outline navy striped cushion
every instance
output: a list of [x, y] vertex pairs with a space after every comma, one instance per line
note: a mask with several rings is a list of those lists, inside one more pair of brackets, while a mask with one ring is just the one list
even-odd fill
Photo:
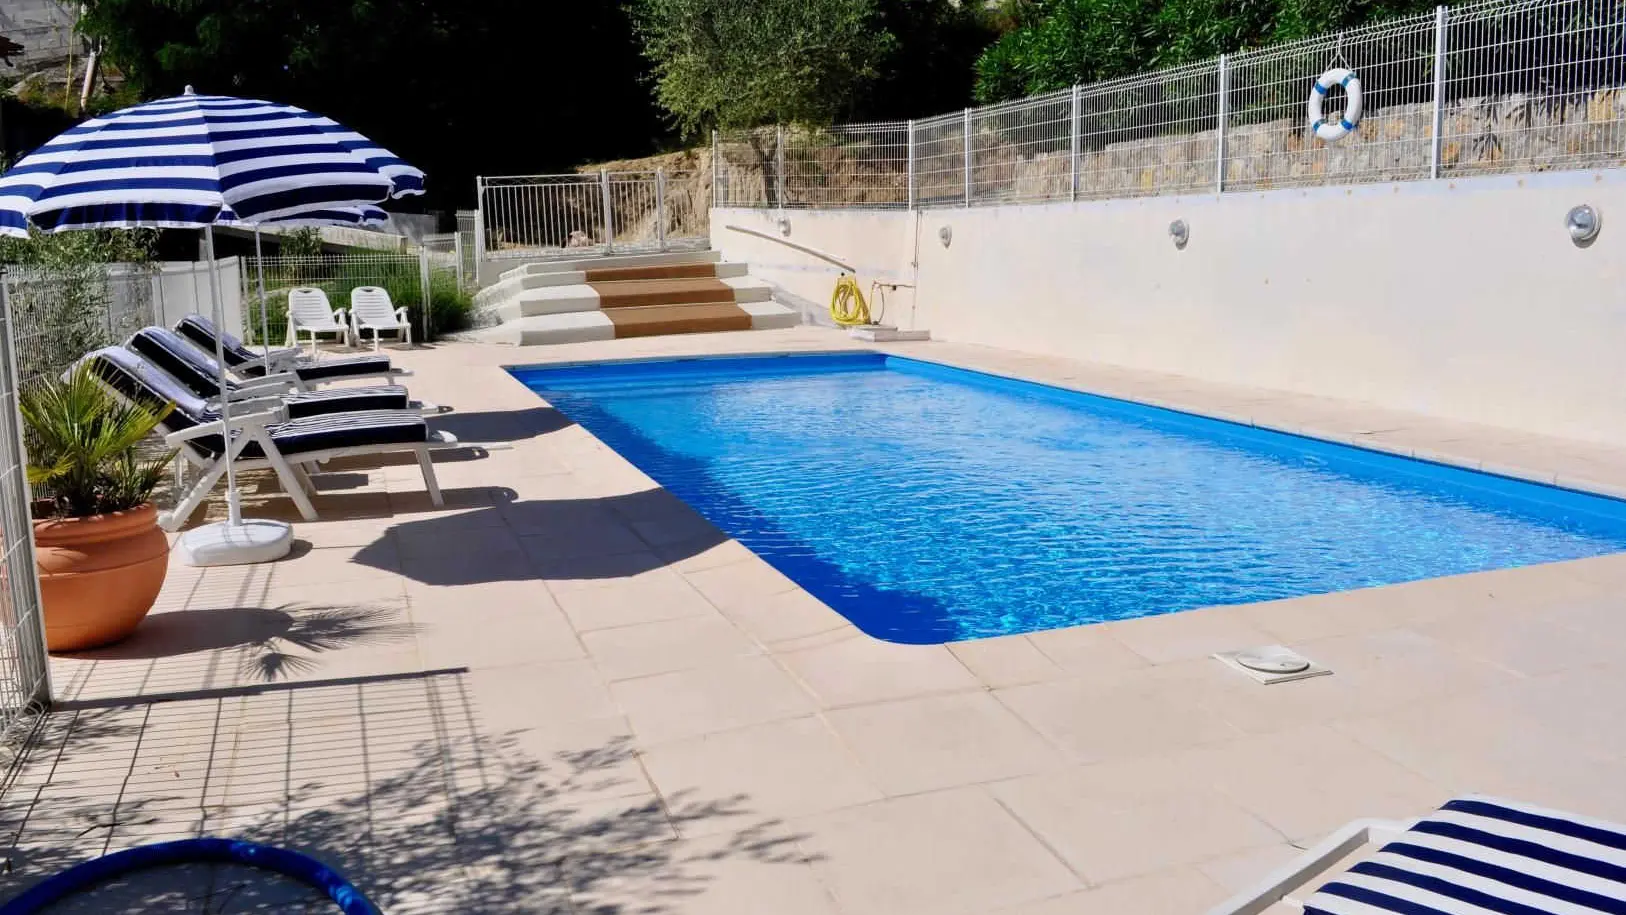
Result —
[[1304, 911], [1316, 915], [1572, 915], [1591, 913], [1626, 915], [1626, 829], [1615, 824], [1491, 798], [1471, 797], [1452, 801], [1308, 898]]
[[[228, 333], [223, 335], [221, 341], [227, 365], [245, 376], [256, 377], [265, 374], [261, 355], [248, 348], [240, 339]], [[216, 329], [212, 321], [202, 315], [194, 314], [182, 318], [175, 326], [174, 330], [188, 341], [210, 354], [215, 353], [216, 341]], [[285, 361], [298, 356], [298, 348], [272, 350], [270, 355], [273, 362]]]
[[288, 409], [288, 414], [291, 419], [338, 413], [377, 410], [401, 410], [409, 408], [409, 394], [406, 388], [398, 385], [381, 385], [361, 387], [346, 387], [285, 396], [283, 400]]
[[[214, 361], [187, 343], [177, 333], [161, 327], [149, 326], [134, 333], [126, 343], [126, 347], [173, 377], [198, 396], [209, 399], [218, 399], [221, 395], [218, 365]], [[235, 392], [237, 386], [228, 379], [227, 390]]]
[[308, 382], [330, 380], [340, 378], [383, 374], [391, 370], [390, 357], [383, 355], [362, 355], [358, 356], [322, 360], [318, 362], [297, 366], [294, 370], [300, 379]]
[[[422, 416], [392, 411], [370, 411], [339, 416], [318, 416], [295, 420], [269, 427], [272, 439], [278, 450], [288, 457], [325, 450], [388, 444], [417, 444], [427, 442], [430, 433]], [[242, 453], [245, 458], [263, 457], [263, 451], [257, 443], [250, 443]]]

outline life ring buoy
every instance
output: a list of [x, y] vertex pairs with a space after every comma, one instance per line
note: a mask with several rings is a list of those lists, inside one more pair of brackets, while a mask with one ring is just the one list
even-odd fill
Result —
[[[1308, 116], [1312, 130], [1317, 138], [1330, 142], [1337, 141], [1356, 129], [1362, 115], [1362, 98], [1360, 81], [1353, 71], [1347, 68], [1335, 67], [1325, 72], [1315, 83], [1308, 101]], [[1330, 120], [1323, 116], [1323, 99], [1333, 85], [1341, 85], [1346, 93], [1346, 108], [1337, 120]]]

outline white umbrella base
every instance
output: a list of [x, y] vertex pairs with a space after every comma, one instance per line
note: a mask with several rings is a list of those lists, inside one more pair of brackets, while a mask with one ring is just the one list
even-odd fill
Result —
[[188, 531], [179, 538], [179, 545], [188, 564], [197, 567], [253, 564], [277, 560], [287, 555], [292, 547], [292, 526], [282, 522], [263, 520], [246, 520], [238, 523], [216, 522]]

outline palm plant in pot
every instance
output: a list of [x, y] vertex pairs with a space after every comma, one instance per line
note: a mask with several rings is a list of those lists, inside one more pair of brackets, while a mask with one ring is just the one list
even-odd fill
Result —
[[158, 426], [170, 408], [158, 412], [120, 400], [101, 385], [83, 363], [61, 378], [47, 378], [24, 389], [19, 401], [29, 456], [28, 479], [43, 496], [34, 505], [34, 532], [48, 648], [53, 651], [79, 650], [107, 644], [126, 637], [142, 620], [156, 600], [167, 573], [169, 542], [157, 525], [157, 512], [150, 499], [174, 453], [145, 461], [139, 453], [142, 441]]

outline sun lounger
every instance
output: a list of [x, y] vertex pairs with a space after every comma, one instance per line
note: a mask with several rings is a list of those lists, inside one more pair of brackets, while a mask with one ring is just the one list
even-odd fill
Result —
[[407, 452], [415, 454], [433, 505], [444, 504], [431, 459], [432, 452], [466, 447], [448, 432], [429, 429], [422, 416], [403, 411], [366, 411], [289, 420], [283, 408], [231, 416], [229, 455], [227, 427], [209, 405], [153, 365], [121, 347], [108, 347], [84, 356], [102, 382], [124, 399], [157, 408], [172, 402], [175, 406], [160, 426], [167, 443], [203, 473], [184, 491], [175, 509], [160, 516], [160, 524], [168, 531], [180, 529], [225, 472], [227, 459], [235, 460], [238, 470], [272, 469], [306, 521], [319, 519], [310, 498], [314, 491], [305, 466], [341, 457]]
[[364, 331], [372, 329], [373, 349], [378, 350], [380, 333], [394, 333], [400, 341], [412, 345], [412, 332], [407, 308], [394, 306], [387, 291], [381, 287], [365, 286], [352, 289], [350, 299], [350, 319], [353, 338], [358, 345], [365, 339]]
[[1488, 797], [1472, 796], [1453, 800], [1429, 816], [1408, 823], [1368, 820], [1351, 823], [1257, 886], [1210, 911], [1209, 915], [1257, 915], [1280, 903], [1290, 908], [1299, 905], [1289, 894], [1363, 846], [1381, 842], [1379, 850], [1326, 883], [1301, 903], [1304, 912], [1313, 915], [1574, 915], [1626, 913], [1626, 827], [1600, 820]]
[[[371, 354], [315, 360], [300, 354], [297, 348], [272, 351], [271, 373], [289, 372], [294, 375], [301, 391], [338, 381], [378, 378], [388, 380], [412, 375], [411, 370], [392, 367], [388, 356]], [[230, 334], [226, 334], [222, 340], [227, 364], [238, 377], [253, 379], [266, 374], [261, 355], [255, 353]], [[176, 326], [176, 331], [212, 359], [215, 352], [214, 324], [205, 317], [193, 314], [182, 319]]]
[[269, 375], [239, 383], [228, 378], [226, 391], [220, 389], [218, 365], [174, 332], [161, 327], [153, 326], [135, 332], [125, 344], [127, 348], [169, 375], [198, 397], [214, 402], [227, 395], [233, 402], [274, 400], [286, 407], [290, 420], [309, 416], [361, 410], [408, 410], [430, 414], [440, 413], [438, 406], [410, 400], [406, 387], [395, 385], [338, 388], [312, 392], [299, 392], [292, 374]]

